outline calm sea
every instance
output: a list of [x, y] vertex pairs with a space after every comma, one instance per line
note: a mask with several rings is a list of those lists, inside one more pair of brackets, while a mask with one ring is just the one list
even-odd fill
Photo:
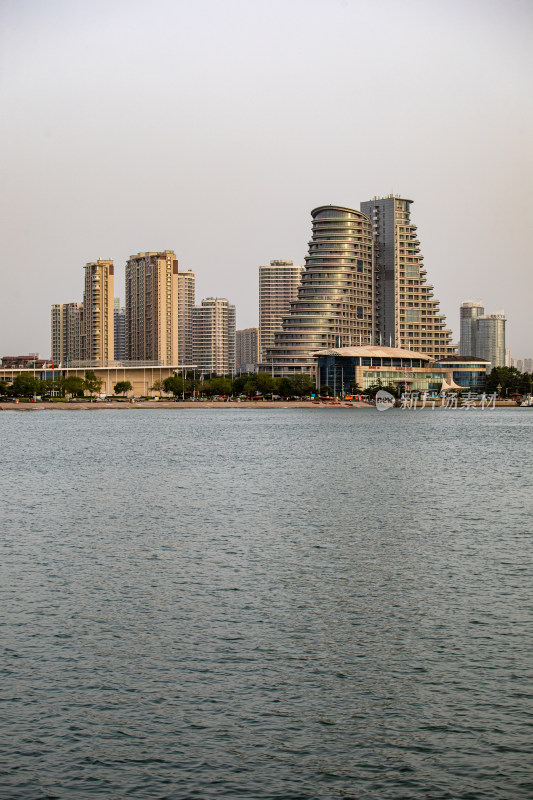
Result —
[[515, 800], [533, 797], [533, 580], [532, 409], [416, 410], [297, 409], [131, 410], [1, 412], [0, 661], [0, 796], [3, 800], [188, 799], [308, 800], [342, 798], [392, 800]]

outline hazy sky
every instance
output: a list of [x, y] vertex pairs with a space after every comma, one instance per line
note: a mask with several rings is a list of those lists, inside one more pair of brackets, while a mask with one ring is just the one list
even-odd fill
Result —
[[2, 229], [0, 248], [0, 354], [50, 353], [50, 304], [83, 299], [83, 265], [100, 257], [115, 259], [115, 294], [124, 300], [124, 264], [129, 255], [140, 251], [174, 249], [182, 268], [196, 271], [197, 297], [224, 296], [237, 306], [237, 327], [257, 326], [258, 265], [283, 257], [302, 264], [311, 234], [310, 211], [317, 205], [333, 203], [358, 208], [361, 201], [393, 192], [411, 198], [428, 275], [457, 341], [459, 304], [466, 299], [483, 299], [487, 311], [506, 310], [508, 343], [515, 357], [533, 357], [532, 294], [533, 148], [533, 2], [527, 0], [115, 0], [0, 0], [0, 57]]

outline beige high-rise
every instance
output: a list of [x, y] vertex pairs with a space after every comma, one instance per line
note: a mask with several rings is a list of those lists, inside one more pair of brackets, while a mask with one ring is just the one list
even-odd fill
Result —
[[85, 341], [83, 347], [83, 359], [98, 362], [114, 360], [114, 270], [113, 261], [100, 259], [95, 262], [85, 264], [85, 284], [83, 300], [83, 320]]
[[133, 361], [157, 361], [164, 365], [178, 364], [178, 262], [173, 250], [157, 252], [144, 252], [131, 256], [126, 265], [125, 283], [126, 333], [126, 359]]

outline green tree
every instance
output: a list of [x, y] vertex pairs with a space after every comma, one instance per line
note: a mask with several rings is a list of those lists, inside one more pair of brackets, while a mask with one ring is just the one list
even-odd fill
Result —
[[0, 396], [7, 396], [8, 394], [8, 385], [10, 389], [11, 388], [9, 384], [5, 381], [0, 381]]
[[203, 387], [207, 394], [214, 395], [228, 395], [232, 393], [232, 379], [225, 377], [214, 377], [209, 380], [208, 387]]
[[232, 393], [235, 395], [239, 395], [245, 393], [245, 387], [250, 377], [249, 373], [244, 373], [235, 377], [232, 382]]
[[86, 387], [84, 379], [78, 376], [70, 375], [63, 379], [63, 388], [64, 392], [71, 395], [75, 397], [83, 396]]
[[176, 397], [179, 395], [183, 395], [185, 388], [185, 381], [180, 377], [175, 375], [165, 378], [163, 382], [164, 391], [172, 394]]
[[315, 385], [310, 375], [303, 373], [292, 375], [290, 379], [292, 386], [293, 394], [300, 397], [309, 395], [315, 391]]
[[486, 384], [486, 390], [491, 393], [498, 391], [498, 386], [501, 386], [500, 396], [507, 397], [514, 392], [520, 391], [522, 374], [514, 367], [494, 367], [487, 377]]
[[117, 382], [114, 386], [114, 394], [121, 394], [125, 396], [127, 392], [132, 390], [132, 383], [128, 380], [124, 380], [126, 381], [121, 381]]
[[150, 391], [154, 391], [159, 393], [159, 397], [161, 398], [162, 394], [165, 390], [163, 384], [165, 383], [161, 380], [156, 380], [153, 384], [149, 389]]
[[290, 379], [286, 377], [281, 377], [283, 378], [278, 379], [277, 388], [277, 392], [280, 396], [285, 397], [290, 397], [293, 393], [293, 387]]
[[85, 377], [84, 384], [91, 397], [91, 401], [93, 398], [93, 396], [100, 393], [103, 381], [97, 377], [94, 371], [85, 371]]
[[40, 381], [27, 373], [21, 373], [14, 378], [13, 385], [13, 395], [16, 397], [31, 397], [38, 393]]
[[333, 389], [329, 385], [325, 384], [320, 387], [320, 395], [324, 396], [325, 397], [329, 397], [333, 395]]

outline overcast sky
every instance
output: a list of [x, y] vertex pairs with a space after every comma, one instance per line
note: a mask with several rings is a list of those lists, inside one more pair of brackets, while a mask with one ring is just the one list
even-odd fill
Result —
[[197, 302], [208, 296], [226, 297], [237, 306], [237, 327], [257, 326], [258, 266], [283, 257], [303, 264], [311, 234], [310, 210], [328, 203], [354, 207], [376, 195], [395, 193], [414, 200], [412, 215], [418, 230], [429, 278], [458, 341], [458, 307], [463, 300], [484, 300], [486, 311], [506, 310], [508, 343], [514, 357], [533, 357], [532, 311], [533, 133], [533, 3], [529, 0], [115, 0], [0, 0], [0, 58], [2, 230], [0, 245], [0, 354], [50, 353], [50, 304], [82, 300], [84, 263], [101, 258], [115, 259], [115, 294], [124, 300], [124, 264], [129, 255], [146, 250], [175, 249], [181, 268], [196, 271]]

